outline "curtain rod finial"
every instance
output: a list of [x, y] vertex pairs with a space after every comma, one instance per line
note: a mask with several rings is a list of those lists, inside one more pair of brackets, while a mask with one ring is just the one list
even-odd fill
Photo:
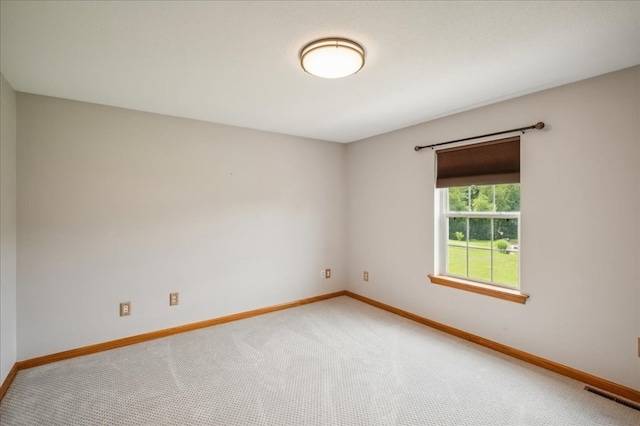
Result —
[[535, 130], [536, 129], [539, 130], [544, 128], [545, 126], [544, 122], [539, 122], [534, 125]]
[[416, 151], [420, 151], [422, 148], [419, 146], [415, 146], [414, 150]]

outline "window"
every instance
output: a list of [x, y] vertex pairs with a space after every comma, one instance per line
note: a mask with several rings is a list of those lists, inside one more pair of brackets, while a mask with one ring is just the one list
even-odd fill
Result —
[[520, 136], [436, 151], [436, 187], [439, 209], [436, 213], [438, 241], [437, 249], [439, 274], [430, 276], [431, 282], [522, 303], [526, 302], [527, 295], [520, 293], [520, 257], [521, 253], [520, 232]]
[[515, 289], [519, 289], [519, 264], [520, 184], [515, 184], [454, 187], [441, 189], [441, 203], [442, 207], [441, 224], [441, 246], [442, 250], [440, 270], [448, 275]]

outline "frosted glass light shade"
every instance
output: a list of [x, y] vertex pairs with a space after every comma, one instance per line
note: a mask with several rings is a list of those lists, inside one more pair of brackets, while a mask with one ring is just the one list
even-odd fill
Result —
[[306, 45], [300, 52], [300, 60], [302, 68], [307, 72], [313, 75], [324, 78], [341, 78], [358, 72], [364, 65], [364, 49], [358, 44], [350, 40], [337, 38], [329, 38], [314, 41]]

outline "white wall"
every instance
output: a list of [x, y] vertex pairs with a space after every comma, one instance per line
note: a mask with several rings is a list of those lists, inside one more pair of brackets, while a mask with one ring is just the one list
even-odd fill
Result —
[[16, 93], [0, 73], [0, 384], [2, 384], [16, 361], [16, 323], [17, 319], [16, 306], [16, 165]]
[[[637, 339], [640, 334], [639, 313], [640, 289], [639, 260], [640, 233], [640, 146], [637, 127], [640, 122], [640, 66], [451, 116], [347, 145], [348, 195], [348, 289], [420, 315], [636, 389], [640, 389], [640, 360], [637, 355]], [[522, 290], [531, 296], [526, 306], [428, 283], [427, 274], [434, 272], [434, 154], [430, 149], [416, 153], [412, 147], [532, 124], [543, 120], [548, 128], [522, 136], [521, 171], [522, 200], [521, 277]], [[370, 282], [363, 282], [362, 270], [370, 271]]]
[[[65, 100], [18, 93], [18, 359], [22, 360], [73, 348], [346, 289], [346, 149], [343, 145]], [[132, 301], [132, 316], [119, 318], [117, 310], [121, 301]], [[180, 306], [168, 307], [168, 294], [180, 291]], [[320, 269], [331, 267], [332, 279], [320, 279]]]

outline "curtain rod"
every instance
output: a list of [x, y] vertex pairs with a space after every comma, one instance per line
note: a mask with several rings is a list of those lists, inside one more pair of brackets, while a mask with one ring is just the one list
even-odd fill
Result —
[[542, 121], [535, 124], [530, 126], [528, 126], [514, 129], [491, 133], [477, 136], [469, 137], [461, 139], [438, 143], [424, 146], [415, 146], [415, 151], [419, 151], [425, 148], [434, 148], [438, 146], [444, 145], [476, 139], [508, 133], [511, 133], [520, 131], [524, 134], [526, 130], [536, 129], [537, 130], [544, 129], [545, 125]]

